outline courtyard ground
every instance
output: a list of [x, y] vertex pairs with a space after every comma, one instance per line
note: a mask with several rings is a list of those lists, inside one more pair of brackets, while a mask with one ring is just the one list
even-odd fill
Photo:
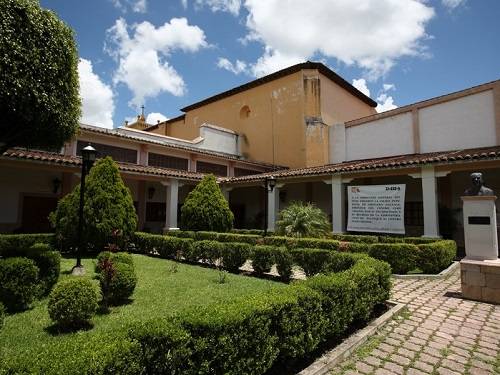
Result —
[[460, 270], [458, 269], [445, 280], [394, 280], [392, 299], [407, 306], [403, 313], [386, 325], [377, 336], [373, 337], [346, 361], [331, 372], [332, 374], [369, 374], [382, 375], [399, 374], [418, 375], [427, 374], [452, 375], [469, 374], [473, 375], [500, 374], [500, 306], [460, 299]]

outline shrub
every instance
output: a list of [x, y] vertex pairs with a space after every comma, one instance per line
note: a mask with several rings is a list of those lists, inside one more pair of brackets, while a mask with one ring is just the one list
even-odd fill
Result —
[[280, 211], [279, 218], [276, 224], [277, 228], [277, 233], [293, 237], [323, 237], [330, 231], [330, 225], [326, 215], [322, 210], [310, 203], [296, 202], [292, 202], [288, 207]]
[[353, 242], [344, 242], [346, 243], [342, 243], [343, 249], [345, 251], [356, 253], [362, 253], [369, 254], [372, 244], [367, 243]]
[[274, 263], [275, 263], [274, 256], [275, 247], [262, 245], [258, 245], [254, 247], [252, 256], [251, 261], [252, 259], [252, 265], [254, 272], [258, 275], [262, 275], [270, 271]]
[[129, 298], [133, 293], [137, 283], [137, 278], [133, 266], [123, 263], [111, 261], [112, 266], [111, 276], [110, 276], [104, 272], [99, 272], [99, 278], [102, 290], [105, 292], [110, 293], [104, 298], [112, 304], [118, 304], [123, 302]]
[[329, 250], [319, 249], [301, 249], [295, 249], [291, 250], [291, 252], [295, 261], [304, 271], [307, 276], [312, 276], [325, 270], [330, 261], [333, 253]]
[[324, 239], [310, 238], [301, 238], [297, 240], [296, 247], [301, 248], [310, 248], [325, 249], [335, 251], [339, 250], [339, 241], [335, 240]]
[[5, 316], [5, 309], [4, 305], [0, 302], [0, 330], [1, 330], [4, 324]]
[[278, 247], [280, 248], [275, 248], [273, 254], [274, 260], [276, 264], [278, 273], [279, 273], [280, 277], [283, 281], [289, 281], [293, 273], [292, 268], [294, 264], [294, 260], [291, 251], [283, 247]]
[[57, 283], [49, 297], [48, 310], [50, 318], [58, 325], [62, 327], [75, 329], [87, 325], [97, 310], [100, 297], [99, 289], [89, 280], [84, 278], [70, 278]]
[[418, 252], [417, 265], [422, 271], [424, 273], [435, 274], [440, 272], [450, 265], [455, 258], [456, 257], [457, 249], [455, 241], [449, 240], [443, 240], [431, 243], [417, 245], [419, 250]]
[[205, 261], [214, 266], [219, 258], [220, 260], [223, 247], [223, 244], [216, 241], [206, 240], [193, 242], [190, 253], [187, 255], [187, 259], [194, 262], [199, 261]]
[[362, 259], [368, 256], [363, 254], [349, 253], [339, 252], [335, 252], [330, 255], [327, 263], [324, 268], [322, 272], [329, 273], [335, 273], [342, 272], [347, 270], [353, 266], [361, 259]]
[[219, 233], [214, 231], [197, 231], [199, 232], [195, 232], [195, 237], [193, 238], [197, 241], [206, 240], [217, 241], [218, 239]]
[[101, 264], [105, 261], [110, 261], [113, 263], [122, 263], [127, 264], [134, 267], [134, 263], [133, 258], [130, 254], [124, 252], [114, 253], [107, 251], [103, 251], [97, 255], [96, 260], [95, 273], [99, 273], [101, 269]]
[[[85, 223], [82, 235], [85, 249], [92, 251], [102, 251], [107, 245], [116, 241], [116, 231], [119, 230], [121, 234], [118, 245], [124, 247], [135, 231], [137, 224], [137, 217], [130, 192], [123, 182], [116, 164], [109, 156], [97, 161], [86, 178], [84, 217], [93, 218]], [[50, 214], [51, 223], [55, 227], [56, 237], [64, 249], [68, 250], [77, 248], [77, 233], [80, 187], [78, 184], [74, 190], [59, 201], [56, 211]]]
[[134, 240], [137, 252], [144, 254], [159, 255], [163, 258], [176, 258], [180, 253], [185, 256], [190, 252], [191, 246], [194, 240], [186, 238], [179, 238], [152, 234], [139, 232], [134, 233]]
[[145, 371], [142, 373], [149, 374], [184, 374], [189, 368], [191, 364], [189, 358], [192, 356], [191, 337], [189, 333], [178, 325], [165, 319], [155, 319], [150, 321], [138, 323], [134, 323], [128, 330], [128, 336], [132, 340], [140, 345], [141, 359], [141, 366]]
[[222, 244], [221, 251], [221, 255], [223, 267], [228, 270], [232, 272], [238, 272], [240, 267], [250, 258], [252, 250], [252, 246], [248, 244], [244, 243], [227, 242], [227, 243]]
[[39, 291], [41, 295], [45, 295], [49, 293], [52, 288], [57, 282], [59, 278], [60, 272], [61, 256], [59, 252], [51, 250], [50, 246], [46, 244], [37, 243], [32, 245], [27, 253], [27, 257], [33, 260], [39, 269], [39, 279], [41, 283], [39, 286]]
[[323, 296], [322, 301], [322, 309], [324, 313], [324, 318], [327, 322], [326, 336], [331, 337], [338, 336], [345, 331], [354, 318], [353, 312], [356, 284], [344, 273], [337, 273], [339, 274], [319, 275], [314, 276], [303, 282], [306, 286], [318, 292]]
[[181, 225], [183, 229], [198, 231], [207, 231], [226, 232], [232, 229], [234, 219], [234, 215], [229, 208], [229, 204], [223, 195], [213, 175], [206, 175], [188, 195], [181, 209]]
[[384, 244], [372, 244], [370, 250], [369, 255], [374, 258], [388, 262], [392, 266], [392, 271], [396, 274], [405, 274], [416, 268], [417, 264], [416, 262], [419, 250], [417, 246], [412, 244], [392, 243], [386, 243]]
[[333, 234], [329, 234], [329, 237], [336, 240], [341, 241], [347, 242], [364, 243], [368, 244], [372, 243], [376, 243], [379, 242], [377, 236], [367, 235], [363, 235], [341, 234], [335, 233]]
[[54, 240], [54, 234], [0, 234], [0, 256], [9, 257], [24, 256], [27, 249], [36, 243], [53, 244]]
[[9, 311], [19, 311], [27, 308], [39, 293], [38, 280], [39, 270], [34, 261], [30, 259], [19, 257], [13, 257], [15, 258], [0, 259], [0, 300]]
[[222, 242], [236, 242], [252, 244], [253, 245], [257, 243], [257, 241], [262, 237], [258, 235], [245, 234], [227, 233], [219, 233], [217, 237], [217, 241]]
[[231, 232], [233, 233], [242, 234], [246, 234], [262, 236], [264, 235], [264, 231], [260, 229], [232, 229]]
[[184, 238], [188, 238], [195, 239], [196, 233], [197, 232], [191, 231], [173, 230], [165, 233], [165, 235], [173, 237]]
[[296, 248], [297, 246], [297, 239], [283, 236], [267, 236], [262, 239], [263, 244], [267, 245], [280, 247], [284, 246], [290, 249], [292, 248]]

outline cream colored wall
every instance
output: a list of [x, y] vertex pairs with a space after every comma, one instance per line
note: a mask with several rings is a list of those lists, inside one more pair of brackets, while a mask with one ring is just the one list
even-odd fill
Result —
[[[249, 159], [295, 167], [305, 166], [305, 137], [303, 117], [303, 91], [302, 72], [293, 74], [270, 82], [192, 110], [186, 113], [185, 123], [179, 122], [168, 124], [167, 135], [191, 140], [199, 135], [199, 126], [205, 122], [233, 130], [240, 134], [241, 153]], [[250, 113], [248, 118], [240, 118], [240, 109], [246, 105], [250, 107]], [[274, 135], [274, 158], [273, 153], [273, 133]]]
[[443, 103], [419, 109], [419, 123], [421, 152], [429, 152], [480, 147], [487, 146], [493, 146], [497, 144], [493, 93], [492, 89], [476, 94], [467, 96]]
[[401, 114], [358, 125], [345, 128], [346, 152], [346, 160], [356, 160], [414, 153], [414, 146], [412, 122], [412, 116], [411, 112]]

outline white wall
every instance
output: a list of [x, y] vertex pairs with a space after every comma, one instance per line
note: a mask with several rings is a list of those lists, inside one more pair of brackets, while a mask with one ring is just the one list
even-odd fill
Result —
[[236, 155], [240, 154], [238, 148], [238, 136], [234, 132], [230, 131], [207, 124], [200, 125], [200, 135], [203, 139], [199, 147], [205, 149], [213, 151], [226, 153]]
[[346, 128], [346, 160], [354, 160], [385, 157], [389, 156], [414, 153], [414, 148], [411, 111], [397, 115], [349, 127]]
[[495, 127], [493, 94], [492, 90], [483, 92], [440, 104], [423, 108], [419, 110], [419, 121], [420, 127], [421, 149], [422, 153], [438, 151], [484, 147], [496, 145], [496, 132]]

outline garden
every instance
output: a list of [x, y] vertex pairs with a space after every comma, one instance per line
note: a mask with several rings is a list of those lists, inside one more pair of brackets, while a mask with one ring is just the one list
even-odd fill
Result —
[[[389, 298], [392, 272], [438, 272], [453, 260], [457, 248], [453, 241], [354, 235], [335, 235], [328, 233], [324, 219], [314, 206], [297, 204], [282, 212], [276, 235], [264, 236], [258, 231], [232, 231], [232, 214], [213, 176], [206, 176], [189, 195], [182, 209], [183, 230], [160, 235], [134, 232], [137, 222], [130, 193], [121, 180], [117, 166], [109, 157], [98, 161], [86, 178], [84, 214], [88, 218], [81, 236], [77, 235], [79, 187], [64, 197], [51, 217], [55, 234], [0, 235], [0, 373], [87, 374], [268, 374], [281, 366], [291, 365], [315, 354], [328, 343], [338, 342], [356, 327], [365, 325]], [[73, 276], [74, 257], [81, 258], [85, 276]], [[82, 238], [86, 250], [83, 254], [79, 249]], [[294, 216], [293, 225], [288, 222], [288, 216]]]

